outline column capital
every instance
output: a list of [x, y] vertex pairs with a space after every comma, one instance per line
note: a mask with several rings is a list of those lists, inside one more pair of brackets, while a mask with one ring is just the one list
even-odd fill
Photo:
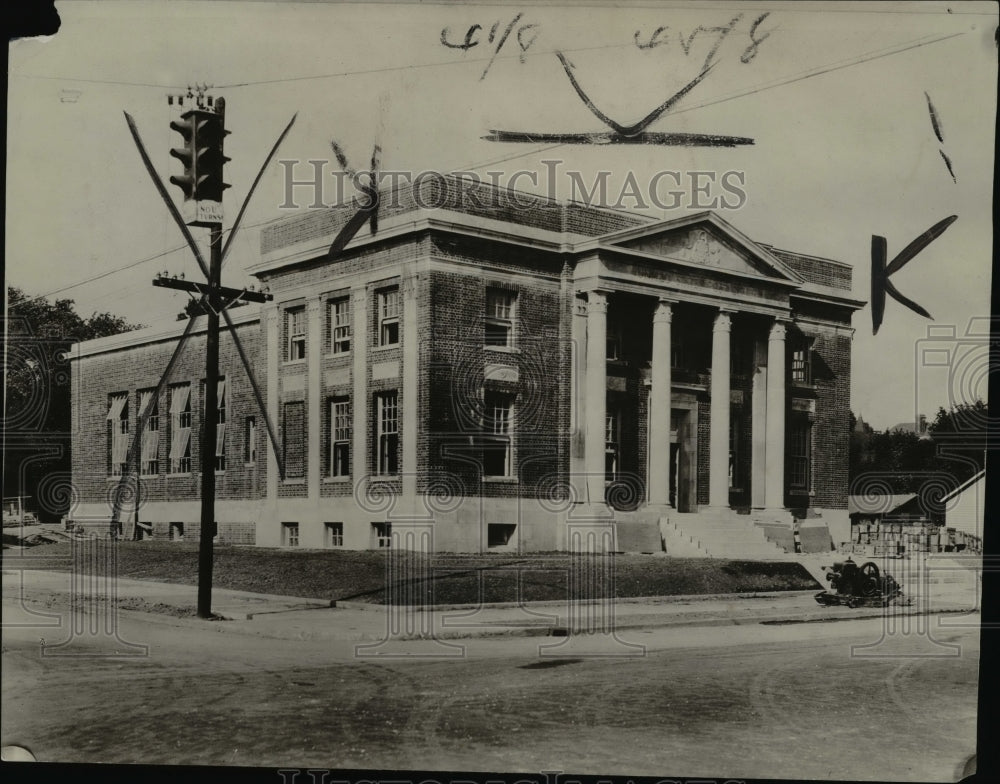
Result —
[[672, 307], [676, 300], [668, 299], [660, 297], [654, 312], [653, 319], [653, 323], [670, 323], [672, 319]]
[[780, 341], [784, 341], [786, 337], [786, 328], [787, 320], [777, 318], [771, 326], [769, 334], [769, 340]]
[[585, 292], [587, 299], [587, 305], [588, 313], [597, 312], [601, 312], [606, 313], [608, 306], [608, 297], [612, 292], [606, 289], [592, 289]]
[[732, 311], [724, 309], [720, 309], [713, 323], [713, 331], [723, 331], [728, 332], [731, 328], [731, 317]]

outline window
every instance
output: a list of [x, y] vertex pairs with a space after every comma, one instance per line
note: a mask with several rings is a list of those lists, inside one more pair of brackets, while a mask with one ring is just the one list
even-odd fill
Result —
[[226, 440], [227, 404], [228, 392], [227, 381], [226, 377], [219, 377], [217, 387], [217, 421], [215, 466], [216, 471], [226, 471]]
[[191, 428], [192, 422], [190, 396], [190, 383], [185, 383], [171, 387], [169, 392], [170, 431], [169, 467], [170, 473], [189, 473], [191, 469]]
[[[217, 383], [217, 394], [216, 418], [217, 428], [216, 432], [215, 471], [226, 471], [226, 427], [227, 405], [227, 387], [226, 378], [219, 376]], [[202, 423], [206, 422], [205, 409], [206, 398], [205, 389], [205, 384], [203, 380], [200, 385], [201, 403], [201, 419]]]
[[391, 523], [384, 522], [382, 523], [372, 523], [372, 530], [373, 544], [378, 548], [391, 548]]
[[350, 475], [351, 418], [351, 407], [349, 399], [345, 397], [333, 398], [330, 402], [330, 453], [329, 476], [334, 477], [346, 477]]
[[810, 360], [811, 348], [810, 341], [804, 340], [793, 346], [790, 365], [792, 382], [799, 384], [811, 384], [811, 364]]
[[380, 475], [394, 475], [398, 473], [398, 395], [396, 391], [392, 391], [376, 394], [376, 473]]
[[351, 347], [351, 323], [350, 300], [347, 296], [333, 300], [328, 303], [328, 312], [330, 352], [334, 354], [340, 354], [349, 352]]
[[325, 525], [325, 546], [328, 548], [334, 548], [343, 547], [343, 522], [327, 522]]
[[155, 389], [139, 391], [138, 396], [138, 410], [140, 419], [145, 413], [146, 417], [142, 433], [140, 464], [140, 471], [141, 475], [153, 476], [159, 473], [158, 451], [159, 445], [159, 425], [158, 402]]
[[244, 430], [245, 440], [245, 451], [244, 456], [246, 465], [253, 465], [256, 463], [257, 435], [256, 421], [255, 416], [247, 416], [245, 419], [245, 426]]
[[286, 310], [286, 326], [287, 342], [286, 361], [292, 361], [302, 360], [306, 358], [306, 310], [304, 306]]
[[741, 485], [739, 473], [739, 440], [742, 427], [742, 421], [741, 414], [738, 410], [733, 408], [730, 415], [729, 450], [728, 487], [734, 490], [739, 489]]
[[399, 329], [400, 295], [398, 287], [377, 292], [378, 346], [384, 346], [395, 345], [399, 343]]
[[285, 480], [305, 477], [305, 406], [303, 401], [291, 401], [285, 403], [283, 409], [283, 457], [285, 472]]
[[806, 493], [810, 491], [811, 457], [811, 424], [806, 418], [796, 417], [789, 422], [789, 433], [787, 457], [787, 462], [790, 488], [793, 492]]
[[617, 480], [619, 472], [620, 448], [620, 415], [618, 410], [609, 406], [606, 416], [605, 461], [605, 481], [612, 482]]
[[484, 394], [484, 405], [485, 411], [483, 445], [483, 474], [488, 477], [509, 477], [513, 475], [513, 446], [512, 442], [513, 424], [513, 411], [514, 395], [487, 390]]
[[108, 473], [113, 476], [122, 476], [127, 470], [129, 425], [128, 412], [128, 393], [117, 393], [109, 396], [109, 404], [107, 418], [108, 440], [109, 448]]
[[169, 525], [169, 537], [171, 541], [184, 541], [184, 522], [171, 522]]
[[514, 343], [514, 326], [516, 294], [510, 291], [495, 289], [487, 289], [486, 296], [486, 310], [484, 324], [484, 344], [488, 346], [513, 347]]
[[671, 339], [671, 365], [672, 369], [687, 369], [688, 365], [687, 349], [686, 342], [676, 329], [673, 329]]
[[516, 528], [516, 524], [496, 524], [490, 523], [487, 527], [487, 546], [491, 548], [508, 546], [513, 538]]
[[606, 358], [609, 360], [618, 360], [622, 358], [622, 326], [620, 320], [616, 318], [609, 318], [607, 322], [607, 343]]
[[281, 542], [282, 546], [291, 547], [299, 547], [299, 524], [296, 522], [282, 522], [282, 537]]

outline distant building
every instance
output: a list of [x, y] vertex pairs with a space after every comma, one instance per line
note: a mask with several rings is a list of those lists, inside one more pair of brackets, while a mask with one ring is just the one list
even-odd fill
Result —
[[887, 432], [896, 432], [913, 433], [919, 436], [929, 436], [927, 423], [925, 414], [920, 414], [915, 422], [900, 422], [887, 429]]
[[867, 523], [905, 523], [930, 520], [934, 511], [927, 508], [927, 500], [922, 498], [915, 493], [904, 493], [902, 494], [887, 494], [879, 496], [869, 495], [851, 495], [848, 499], [848, 509], [852, 524]]
[[[139, 412], [153, 393], [182, 328], [149, 329], [79, 344], [72, 348], [75, 518], [101, 522], [121, 475], [138, 474], [140, 493], [126, 520], [160, 537], [189, 537], [199, 529], [200, 424], [210, 415], [219, 422], [217, 511], [220, 541], [276, 546], [372, 548], [386, 545], [394, 520], [431, 519], [436, 550], [473, 551], [495, 548], [564, 549], [574, 520], [644, 527], [658, 549], [660, 519], [668, 518], [692, 534], [732, 526], [791, 525], [793, 516], [848, 529], [848, 456], [852, 313], [863, 304], [851, 297], [851, 266], [756, 243], [713, 212], [666, 220], [519, 194], [442, 177], [396, 193], [395, 206], [383, 204], [375, 236], [363, 230], [333, 262], [326, 257], [332, 240], [354, 212], [350, 208], [307, 210], [268, 224], [261, 231], [261, 260], [250, 270], [276, 297], [258, 313], [244, 307], [232, 314], [267, 403], [260, 411], [229, 335], [223, 332], [218, 411], [203, 411], [204, 322], [200, 323], [141, 434], [141, 450], [127, 459]], [[273, 423], [285, 471], [282, 479], [266, 434], [266, 419]]]
[[986, 473], [983, 469], [942, 499], [945, 510], [945, 525], [982, 540], [985, 520], [985, 507]]

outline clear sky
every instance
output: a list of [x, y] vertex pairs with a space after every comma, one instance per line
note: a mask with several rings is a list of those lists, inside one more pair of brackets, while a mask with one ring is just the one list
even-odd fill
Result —
[[[180, 140], [167, 126], [176, 113], [165, 97], [193, 83], [209, 83], [227, 102], [227, 224], [232, 221], [262, 160], [293, 112], [299, 117], [278, 158], [326, 161], [336, 171], [329, 141], [337, 139], [355, 168], [366, 167], [377, 134], [387, 170], [542, 171], [537, 187], [522, 176], [519, 189], [544, 191], [544, 160], [560, 160], [559, 172], [579, 171], [586, 182], [606, 169], [613, 201], [630, 171], [642, 183], [661, 170], [743, 172], [747, 203], [722, 215], [756, 241], [853, 264], [855, 298], [869, 300], [871, 236], [886, 236], [890, 258], [940, 219], [957, 214], [956, 223], [891, 279], [902, 292], [931, 311], [932, 323], [890, 299], [877, 337], [868, 306], [855, 314], [851, 408], [879, 428], [987, 393], [983, 340], [964, 337], [971, 316], [989, 317], [997, 63], [995, 3], [698, 3], [617, 5], [355, 4], [226, 2], [72, 2], [57, 4], [63, 27], [52, 39], [12, 42], [9, 66], [6, 256], [8, 282], [36, 295], [74, 298], [80, 312], [109, 311], [149, 324], [172, 320], [187, 296], [149, 285], [160, 270], [198, 278], [197, 266], [144, 171], [122, 113], [133, 115], [155, 165], [165, 179], [181, 167], [167, 152]], [[490, 129], [554, 132], [607, 131], [575, 93], [555, 52], [564, 52], [594, 104], [622, 125], [638, 121], [695, 77], [720, 39], [710, 74], [647, 130], [736, 135], [754, 138], [754, 145], [731, 148], [512, 144], [484, 141]], [[254, 282], [243, 270], [259, 257], [259, 224], [283, 214], [284, 169], [273, 163], [260, 184], [223, 275], [229, 285]], [[943, 330], [933, 344], [951, 351], [950, 365], [930, 367], [918, 361], [931, 324]], [[684, 202], [673, 209], [648, 208], [656, 216], [676, 217], [698, 207]], [[477, 23], [468, 51], [442, 45], [442, 30], [457, 45]], [[568, 176], [559, 174], [556, 196], [570, 197]], [[928, 111], [928, 95], [938, 115], [939, 142]], [[953, 163], [954, 182], [941, 152]]]

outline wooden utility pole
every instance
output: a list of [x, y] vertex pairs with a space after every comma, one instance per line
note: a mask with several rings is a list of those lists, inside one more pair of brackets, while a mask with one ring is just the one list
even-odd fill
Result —
[[[251, 364], [226, 308], [237, 301], [263, 303], [273, 299], [269, 293], [253, 290], [229, 288], [221, 286], [221, 268], [238, 230], [248, 204], [268, 165], [295, 121], [294, 116], [277, 139], [249, 190], [225, 243], [222, 239], [222, 194], [229, 185], [223, 182], [223, 167], [228, 160], [223, 153], [225, 131], [225, 101], [207, 96], [203, 85], [196, 94], [189, 89], [186, 95], [168, 96], [168, 103], [183, 108], [186, 99], [190, 108], [169, 125], [183, 137], [184, 146], [170, 150], [184, 165], [183, 175], [170, 177], [170, 182], [183, 190], [184, 198], [181, 210], [173, 203], [144, 146], [132, 117], [125, 112], [125, 118], [144, 165], [167, 208], [177, 224], [207, 280], [204, 284], [162, 275], [153, 280], [153, 285], [199, 295], [207, 321], [206, 365], [201, 447], [201, 525], [199, 547], [198, 616], [212, 618], [211, 603], [214, 538], [216, 534], [215, 496], [219, 401], [218, 396], [220, 316], [225, 320], [266, 427], [280, 477], [284, 477], [284, 465], [273, 426]], [[140, 434], [194, 326], [192, 316], [146, 409], [140, 413], [136, 434], [126, 462], [130, 464], [140, 448]], [[188, 226], [208, 227], [210, 231], [210, 263], [206, 264]], [[113, 524], [120, 514], [119, 487], [112, 517]], [[121, 486], [128, 479], [128, 472], [123, 472]]]
[[211, 597], [213, 574], [213, 546], [217, 525], [215, 516], [216, 466], [218, 419], [219, 339], [219, 310], [223, 306], [220, 298], [222, 255], [221, 257], [222, 226], [218, 223], [211, 226], [210, 251], [210, 266], [208, 298], [204, 420], [201, 449], [202, 457], [201, 517], [199, 553], [198, 616], [204, 618], [211, 617]]

